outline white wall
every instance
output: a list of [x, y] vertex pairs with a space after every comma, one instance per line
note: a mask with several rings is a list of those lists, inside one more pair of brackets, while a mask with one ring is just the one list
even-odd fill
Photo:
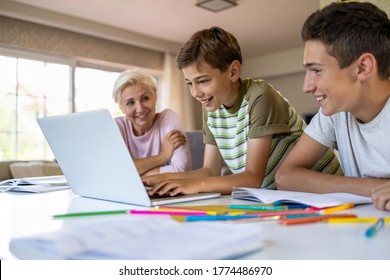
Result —
[[243, 62], [243, 73], [242, 77], [246, 77], [259, 78], [277, 76], [293, 73], [300, 72], [304, 70], [302, 65], [303, 61], [303, 46], [301, 47], [292, 49], [280, 52], [277, 52], [261, 56], [254, 57], [248, 58], [244, 57]]
[[304, 117], [307, 114], [315, 114], [318, 110], [318, 106], [312, 95], [303, 93], [302, 88], [305, 72], [302, 65], [303, 59], [303, 47], [298, 48], [251, 58], [244, 58], [243, 65], [243, 78], [249, 77], [254, 78], [264, 79], [268, 81], [290, 101], [300, 115]]
[[316, 113], [319, 108], [315, 99], [311, 94], [303, 93], [302, 90], [302, 84], [304, 77], [304, 72], [297, 73], [292, 73], [292, 74], [275, 77], [270, 77], [265, 79], [277, 89], [282, 95], [286, 97], [301, 116], [305, 118], [306, 114], [312, 115]]
[[[243, 78], [247, 77], [264, 79], [268, 81], [288, 99], [292, 105], [296, 108], [297, 112], [303, 116], [306, 114], [312, 114], [318, 112], [318, 106], [314, 98], [309, 94], [302, 93], [302, 85], [305, 73], [302, 65], [303, 57], [303, 43], [302, 47], [288, 50], [281, 52], [273, 53], [257, 57], [248, 58], [244, 58], [243, 65]], [[376, 5], [385, 11], [390, 16], [390, 0], [356, 0], [362, 2], [368, 1]], [[320, 0], [321, 8], [333, 2], [340, 2], [340, 0]]]

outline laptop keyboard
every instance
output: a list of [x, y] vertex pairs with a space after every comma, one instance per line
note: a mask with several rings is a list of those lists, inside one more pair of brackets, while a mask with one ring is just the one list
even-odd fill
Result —
[[168, 194], [170, 193], [166, 193], [162, 195], [157, 194], [159, 193], [154, 193], [153, 195], [149, 195], [149, 197], [152, 199], [165, 198], [172, 197]]
[[[152, 194], [154, 195], [150, 195], [148, 194], [151, 199], [166, 198], [167, 198], [171, 197], [169, 193], [170, 192], [166, 193], [162, 195], [161, 195], [157, 193]], [[144, 186], [146, 190], [147, 191], [151, 190], [152, 187], [144, 185]], [[179, 196], [182, 194], [179, 194], [175, 196]]]
[[[152, 194], [154, 195], [150, 195], [148, 194], [150, 199], [156, 199], [167, 198], [171, 198], [176, 197], [183, 196], [183, 194], [178, 194], [172, 197], [171, 195], [170, 197], [170, 192], [168, 192], [166, 193], [162, 195], [161, 195], [157, 193]], [[151, 189], [151, 187], [145, 186], [145, 187], [147, 191]]]

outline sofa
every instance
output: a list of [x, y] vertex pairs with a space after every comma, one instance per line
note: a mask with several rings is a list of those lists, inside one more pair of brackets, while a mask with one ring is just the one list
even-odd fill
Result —
[[187, 137], [190, 150], [192, 159], [192, 166], [193, 170], [199, 169], [203, 166], [204, 152], [205, 146], [203, 142], [203, 131], [199, 130], [195, 130], [197, 131], [186, 131], [186, 135]]
[[20, 161], [17, 160], [13, 161], [0, 161], [0, 181], [13, 178], [35, 177], [40, 176], [48, 176], [61, 175], [63, 174], [60, 168], [56, 162], [43, 160], [25, 161]]
[[[204, 165], [203, 164], [205, 145], [203, 142], [203, 131], [199, 130], [195, 130], [197, 131], [186, 131], [186, 133], [188, 141], [192, 159], [192, 166], [193, 170], [195, 170], [200, 168]], [[222, 176], [231, 174], [230, 170], [227, 166], [225, 162], [223, 162], [222, 167], [221, 174]]]

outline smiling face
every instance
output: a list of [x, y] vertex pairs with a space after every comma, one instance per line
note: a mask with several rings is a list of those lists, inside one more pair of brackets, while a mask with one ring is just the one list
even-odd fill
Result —
[[360, 87], [357, 76], [360, 69], [355, 61], [349, 66], [342, 69], [340, 68], [337, 60], [327, 52], [325, 45], [319, 41], [307, 41], [305, 45], [304, 54], [304, 65], [306, 72], [303, 87], [303, 92], [313, 94], [322, 109], [323, 114], [329, 116], [341, 111], [348, 111], [353, 114], [358, 112], [361, 105], [360, 91]]
[[138, 84], [136, 85], [129, 85], [123, 88], [120, 96], [119, 105], [122, 111], [126, 116], [126, 117], [132, 124], [135, 135], [139, 136], [144, 134], [152, 128], [156, 114], [156, 93], [150, 92], [149, 87], [143, 84]]
[[222, 105], [229, 108], [233, 105], [238, 95], [239, 85], [237, 89], [236, 83], [239, 79], [239, 65], [236, 65], [239, 61], [234, 61], [227, 71], [221, 72], [219, 69], [213, 68], [207, 64], [203, 64], [199, 69], [193, 64], [183, 68], [182, 71], [186, 82], [189, 88], [191, 95], [202, 104], [208, 112], [212, 112], [218, 109]]

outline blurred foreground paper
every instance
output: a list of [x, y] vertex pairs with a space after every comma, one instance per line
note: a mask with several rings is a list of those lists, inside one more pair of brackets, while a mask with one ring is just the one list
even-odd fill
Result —
[[122, 219], [109, 221], [89, 223], [82, 226], [64, 228], [58, 231], [37, 236], [16, 238], [11, 241], [10, 250], [18, 259], [128, 259], [143, 260], [166, 259], [196, 260], [215, 259], [234, 259], [258, 250], [262, 248], [261, 231], [256, 223], [236, 223], [214, 222], [179, 223], [167, 217], [129, 217]]

